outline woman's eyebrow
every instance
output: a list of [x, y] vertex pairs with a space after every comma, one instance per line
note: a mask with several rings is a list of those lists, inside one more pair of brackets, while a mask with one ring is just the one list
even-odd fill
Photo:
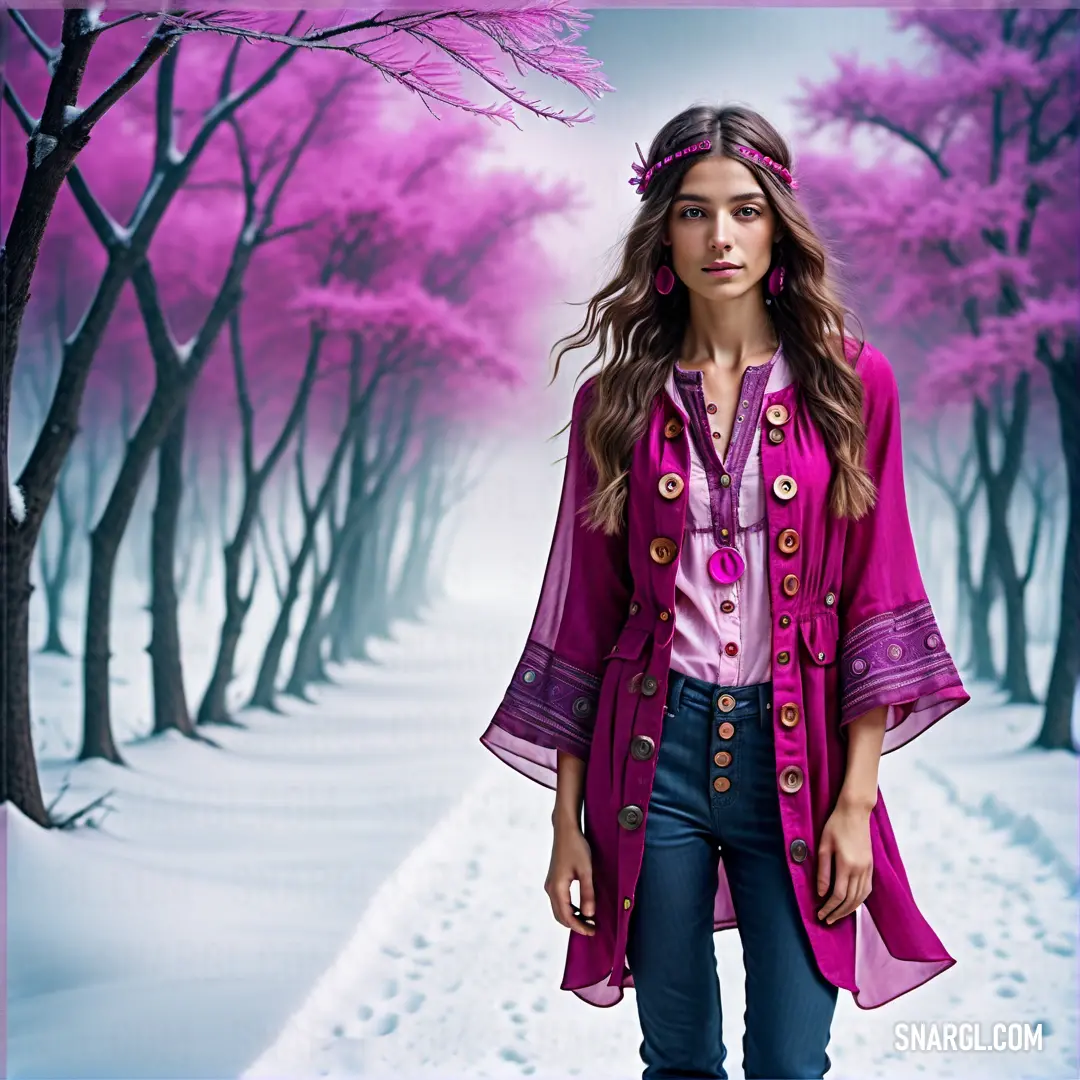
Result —
[[[727, 201], [729, 203], [741, 202], [764, 197], [764, 193], [759, 190], [757, 191], [745, 192], [731, 196]], [[680, 193], [675, 197], [674, 202], [690, 201], [704, 203], [710, 203], [711, 201], [708, 196], [690, 193]]]

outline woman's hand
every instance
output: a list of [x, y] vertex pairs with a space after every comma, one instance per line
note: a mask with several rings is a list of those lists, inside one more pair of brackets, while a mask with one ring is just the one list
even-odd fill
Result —
[[830, 925], [852, 913], [870, 895], [873, 867], [868, 810], [839, 803], [824, 826], [819, 845], [817, 867], [817, 890], [820, 897], [828, 890], [830, 879], [834, 881], [833, 890], [818, 913], [818, 918]]
[[590, 919], [595, 918], [596, 910], [590, 848], [580, 828], [574, 822], [555, 824], [551, 859], [545, 887], [556, 920], [573, 931], [586, 936], [594, 936], [595, 928], [584, 924], [573, 914], [570, 888], [574, 879], [580, 882], [581, 914]]

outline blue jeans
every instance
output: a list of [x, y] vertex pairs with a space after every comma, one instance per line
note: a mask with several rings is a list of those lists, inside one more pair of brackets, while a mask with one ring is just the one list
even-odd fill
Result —
[[[643, 1080], [692, 1077], [726, 1080], [720, 988], [714, 951], [713, 912], [720, 848], [738, 922], [746, 970], [744, 1068], [746, 1079], [821, 1078], [831, 1065], [826, 1051], [838, 990], [819, 973], [800, 915], [790, 878], [780, 818], [774, 753], [770, 683], [727, 689], [672, 671], [662, 738], [646, 824], [645, 847], [628, 940], [628, 961], [633, 976], [642, 1035]], [[734, 698], [734, 707], [725, 712], [720, 707], [722, 694]]]

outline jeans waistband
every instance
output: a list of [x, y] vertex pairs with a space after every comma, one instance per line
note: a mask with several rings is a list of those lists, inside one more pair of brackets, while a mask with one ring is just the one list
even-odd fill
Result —
[[772, 687], [771, 681], [746, 686], [732, 687], [712, 683], [670, 670], [668, 684], [668, 711], [673, 712], [684, 706], [708, 710], [730, 721], [755, 719], [762, 725], [771, 711]]

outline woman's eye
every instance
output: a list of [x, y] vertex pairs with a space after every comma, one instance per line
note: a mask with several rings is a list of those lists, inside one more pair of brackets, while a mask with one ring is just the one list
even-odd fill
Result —
[[700, 214], [701, 212], [700, 208], [693, 207], [689, 207], [683, 212], [681, 216], [685, 218], [692, 214]]
[[[761, 211], [754, 207], [750, 206], [744, 206], [737, 211], [737, 215], [743, 215], [748, 219], [758, 216], [761, 216]], [[749, 214], [744, 214], [745, 211], [749, 211]]]

